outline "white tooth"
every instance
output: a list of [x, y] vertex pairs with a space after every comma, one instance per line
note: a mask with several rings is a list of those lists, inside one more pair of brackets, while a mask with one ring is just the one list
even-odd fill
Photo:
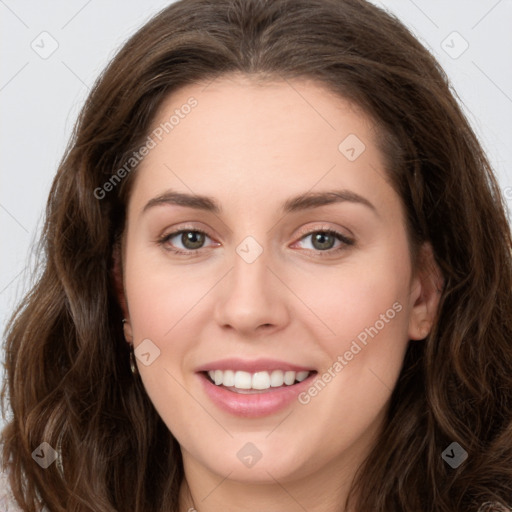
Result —
[[230, 370], [227, 370], [223, 372], [223, 385], [228, 387], [232, 387], [235, 386], [235, 375], [234, 371]]
[[234, 386], [239, 389], [250, 389], [252, 384], [252, 377], [250, 373], [243, 371], [237, 371], [234, 378], [235, 382], [234, 381]]
[[284, 381], [284, 375], [282, 371], [280, 370], [274, 370], [271, 375], [270, 378], [270, 383], [271, 387], [279, 387], [283, 385]]
[[312, 373], [308, 371], [299, 371], [301, 372], [276, 370], [271, 372], [265, 371], [257, 372], [252, 374], [244, 371], [224, 370], [211, 370], [207, 372], [209, 376], [216, 385], [223, 385], [227, 387], [235, 387], [239, 389], [247, 389], [264, 390], [273, 387], [280, 387], [284, 384], [289, 386], [294, 384], [296, 381], [300, 382], [304, 380]]
[[223, 374], [222, 370], [215, 370], [214, 379], [215, 384], [217, 385], [221, 385], [223, 382]]
[[292, 371], [286, 371], [284, 375], [284, 383], [288, 385], [290, 385], [294, 384], [295, 380], [296, 372]]
[[296, 379], [299, 383], [300, 382], [306, 379], [308, 376], [310, 372], [308, 371], [301, 371], [296, 373]]
[[261, 390], [264, 389], [268, 389], [270, 386], [270, 377], [268, 372], [267, 371], [263, 371], [261, 372], [257, 372], [253, 374], [252, 379], [252, 388]]

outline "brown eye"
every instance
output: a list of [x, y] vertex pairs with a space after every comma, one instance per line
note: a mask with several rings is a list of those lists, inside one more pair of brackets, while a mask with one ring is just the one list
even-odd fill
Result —
[[[305, 235], [301, 238], [301, 241], [305, 240], [309, 238], [312, 239], [310, 243], [311, 247], [305, 247], [309, 250], [315, 250], [318, 252], [327, 252], [332, 253], [344, 249], [348, 246], [353, 245], [354, 241], [333, 230], [316, 230], [318, 231], [313, 231]], [[337, 240], [342, 243], [337, 247], [334, 246]]]
[[194, 250], [200, 248], [204, 242], [205, 238], [205, 234], [201, 232], [195, 231], [182, 231], [181, 236], [180, 242], [184, 245], [186, 249]]
[[312, 245], [316, 248], [320, 250], [326, 250], [330, 249], [334, 246], [336, 239], [333, 235], [325, 232], [317, 232], [312, 235]]
[[166, 235], [159, 240], [158, 243], [166, 248], [166, 249], [179, 254], [188, 254], [194, 252], [198, 252], [199, 249], [202, 249], [206, 239], [210, 237], [202, 231], [198, 230], [187, 230], [183, 229]]

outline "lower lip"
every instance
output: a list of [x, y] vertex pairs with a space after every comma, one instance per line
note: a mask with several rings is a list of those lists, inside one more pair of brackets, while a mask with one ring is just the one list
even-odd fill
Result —
[[315, 371], [311, 374], [303, 381], [290, 386], [286, 386], [264, 390], [258, 393], [245, 394], [234, 392], [220, 386], [216, 385], [209, 380], [203, 372], [197, 373], [201, 381], [205, 391], [214, 404], [223, 410], [239, 417], [254, 418], [269, 415], [277, 412], [285, 408], [293, 402], [301, 392], [303, 392], [310, 384], [317, 374]]

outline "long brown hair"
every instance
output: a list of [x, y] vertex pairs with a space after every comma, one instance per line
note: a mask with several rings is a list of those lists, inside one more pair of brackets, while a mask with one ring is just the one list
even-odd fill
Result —
[[[388, 174], [407, 211], [407, 229], [412, 249], [429, 240], [445, 280], [436, 323], [426, 341], [410, 342], [380, 440], [357, 473], [351, 496], [360, 512], [472, 512], [484, 502], [512, 502], [512, 300], [511, 235], [499, 186], [479, 143], [450, 90], [449, 81], [436, 61], [398, 20], [364, 0], [182, 0], [161, 11], [123, 46], [95, 84], [84, 106], [50, 192], [42, 237], [44, 260], [38, 281], [13, 315], [6, 332], [6, 380], [1, 398], [4, 417], [7, 398], [12, 414], [3, 433], [3, 465], [8, 466], [13, 494], [26, 511], [34, 511], [41, 502], [53, 511], [178, 511], [178, 491], [184, 475], [179, 445], [153, 407], [139, 379], [130, 374], [128, 346], [123, 337], [121, 311], [112, 277], [112, 250], [124, 227], [125, 209], [134, 170], [100, 199], [98, 192], [144, 143], [156, 111], [169, 93], [187, 84], [212, 80], [229, 72], [267, 79], [313, 79], [360, 106], [380, 126], [382, 150], [387, 160]], [[30, 455], [44, 440], [60, 453], [58, 462], [43, 470]], [[451, 468], [440, 455], [454, 441], [470, 454], [459, 468]]]

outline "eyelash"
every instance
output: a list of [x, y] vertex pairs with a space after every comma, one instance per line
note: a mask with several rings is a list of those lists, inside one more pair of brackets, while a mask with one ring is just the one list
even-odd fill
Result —
[[[355, 241], [330, 228], [329, 228], [308, 231], [304, 233], [301, 233], [299, 240], [300, 241], [309, 236], [319, 233], [331, 235], [343, 243], [338, 248], [321, 251], [322, 250], [307, 249], [307, 251], [312, 251], [316, 253], [321, 257], [332, 255], [344, 250], [349, 246], [353, 246]], [[207, 232], [199, 229], [187, 229], [185, 228], [165, 235], [157, 240], [158, 245], [163, 246], [171, 239], [178, 235], [190, 232], [202, 234], [211, 239]], [[204, 248], [200, 248], [195, 250], [183, 250], [170, 247], [165, 247], [165, 249], [175, 254], [182, 255], [190, 255], [199, 253]]]

